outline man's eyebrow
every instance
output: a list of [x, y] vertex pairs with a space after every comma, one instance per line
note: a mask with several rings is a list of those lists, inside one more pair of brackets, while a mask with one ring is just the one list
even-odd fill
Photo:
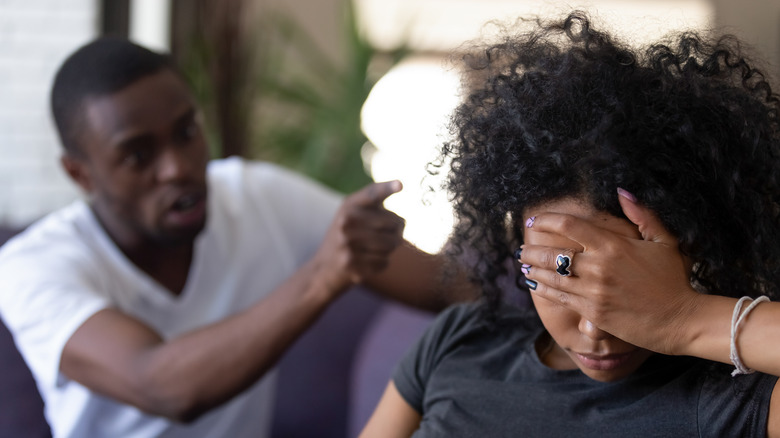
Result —
[[114, 146], [119, 149], [129, 149], [140, 146], [147, 145], [153, 140], [154, 136], [150, 134], [146, 133], [145, 134], [131, 135], [115, 143]]
[[[128, 135], [119, 137], [119, 140], [110, 142], [114, 147], [124, 149], [130, 148], [141, 145], [148, 144], [154, 139], [154, 135], [150, 133], [131, 133]], [[184, 122], [194, 119], [197, 115], [197, 108], [193, 106], [189, 106], [183, 113], [175, 118], [173, 124], [174, 127], [178, 126]]]
[[175, 119], [175, 125], [177, 125], [185, 121], [187, 121], [191, 120], [195, 118], [197, 114], [197, 111], [195, 107], [191, 106], [192, 107], [189, 107], [187, 111], [182, 114]]

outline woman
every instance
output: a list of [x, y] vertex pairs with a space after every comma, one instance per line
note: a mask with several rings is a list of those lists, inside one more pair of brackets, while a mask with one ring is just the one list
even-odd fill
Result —
[[[780, 305], [744, 297], [778, 299], [780, 266], [780, 215], [778, 100], [763, 75], [748, 64], [733, 37], [710, 41], [689, 32], [639, 53], [592, 28], [585, 14], [573, 13], [560, 23], [531, 23], [535, 29], [474, 50], [466, 56], [468, 96], [452, 118], [453, 140], [444, 146], [442, 157], [451, 162], [448, 184], [459, 221], [453, 236], [453, 249], [478, 253], [473, 275], [484, 291], [481, 302], [456, 306], [443, 313], [399, 365], [363, 436], [747, 436], [780, 436], [780, 397], [774, 390], [780, 370]], [[496, 281], [508, 274], [502, 263], [514, 253], [521, 263], [517, 291], [501, 290]], [[510, 295], [529, 290], [535, 308], [528, 312], [505, 304]]]

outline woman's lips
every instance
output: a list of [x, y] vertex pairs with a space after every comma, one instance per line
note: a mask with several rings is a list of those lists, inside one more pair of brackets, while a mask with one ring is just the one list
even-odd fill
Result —
[[587, 368], [594, 370], [613, 370], [619, 368], [627, 362], [632, 356], [634, 352], [628, 352], [628, 353], [601, 355], [597, 355], [574, 353], [578, 360]]

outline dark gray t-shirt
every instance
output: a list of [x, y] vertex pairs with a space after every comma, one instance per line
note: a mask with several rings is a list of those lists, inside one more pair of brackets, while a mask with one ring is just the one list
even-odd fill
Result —
[[604, 383], [592, 380], [578, 370], [554, 370], [541, 363], [534, 349], [534, 342], [544, 329], [535, 313], [506, 306], [500, 309], [496, 329], [490, 330], [480, 316], [480, 304], [456, 305], [443, 312], [395, 369], [393, 380], [401, 395], [423, 418], [415, 437], [667, 437], [765, 437], [770, 398], [777, 378], [759, 373], [731, 378], [729, 366], [695, 358], [654, 355], [632, 375], [617, 382]]

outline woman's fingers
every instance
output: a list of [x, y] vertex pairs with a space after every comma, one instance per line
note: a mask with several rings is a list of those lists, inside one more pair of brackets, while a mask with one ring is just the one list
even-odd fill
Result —
[[525, 275], [528, 283], [529, 288], [533, 294], [564, 306], [573, 310], [580, 310], [580, 307], [583, 303], [582, 298], [575, 293], [569, 292], [578, 290], [577, 283], [580, 279], [572, 276], [564, 277], [553, 271], [541, 268], [532, 267], [529, 273]]
[[[517, 260], [524, 265], [530, 265], [529, 270], [532, 268], [549, 270], [560, 277], [564, 278], [568, 276], [577, 277], [579, 272], [587, 268], [583, 266], [586, 262], [587, 256], [582, 252], [567, 248], [555, 248], [544, 246], [526, 244], [515, 254], [521, 257]], [[564, 275], [567, 271], [570, 275]]]
[[[659, 352], [679, 351], [677, 335], [694, 305], [694, 300], [698, 295], [689, 285], [690, 261], [680, 254], [674, 235], [663, 228], [657, 217], [630, 199], [621, 194], [621, 202], [626, 214], [636, 227], [626, 223], [634, 232], [608, 230], [584, 219], [557, 213], [545, 213], [537, 215], [531, 228], [525, 230], [525, 241], [543, 245], [525, 244], [519, 254], [519, 262], [525, 265], [526, 277], [535, 296], [550, 300], [578, 313], [601, 329], [628, 342]], [[565, 264], [571, 276], [564, 276], [555, 270], [561, 266], [559, 254], [569, 258]], [[559, 236], [552, 240], [530, 233], [546, 233]], [[548, 242], [561, 242], [560, 247], [543, 246]], [[570, 252], [570, 245], [579, 246]]]
[[584, 249], [585, 251], [598, 250], [600, 243], [608, 239], [613, 233], [575, 216], [559, 213], [544, 213], [536, 216], [533, 221], [531, 227], [527, 227], [525, 233], [548, 233], [562, 235], [583, 247], [577, 251]]
[[618, 188], [618, 199], [622, 209], [627, 218], [633, 223], [637, 225], [643, 240], [677, 246], [677, 238], [665, 229], [662, 223], [652, 211], [646, 207], [638, 203], [635, 197], [624, 189]]

